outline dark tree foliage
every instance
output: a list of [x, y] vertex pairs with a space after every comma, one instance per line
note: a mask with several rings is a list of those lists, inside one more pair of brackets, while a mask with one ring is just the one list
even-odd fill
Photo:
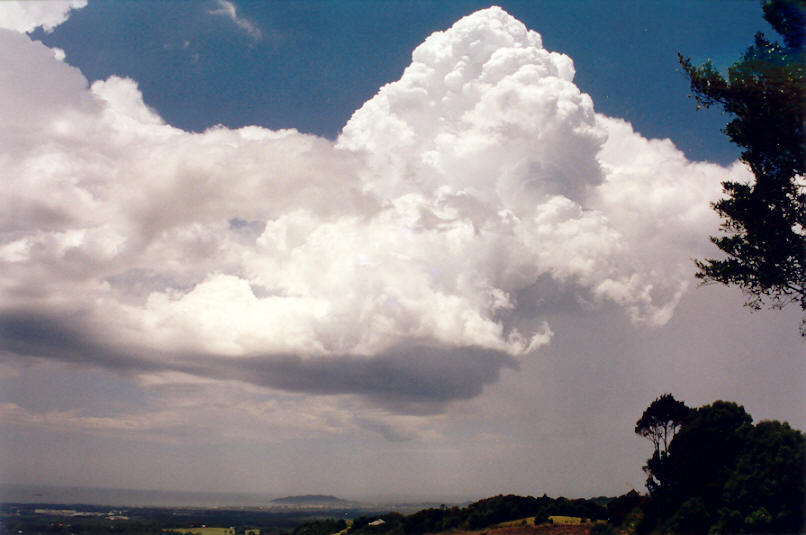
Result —
[[665, 467], [668, 455], [668, 446], [685, 419], [691, 411], [684, 403], [677, 400], [669, 393], [660, 396], [649, 405], [635, 425], [635, 433], [650, 440], [654, 447], [654, 452], [644, 469], [648, 476], [647, 487], [651, 494], [656, 494], [663, 488], [666, 482]]
[[608, 515], [608, 522], [614, 526], [620, 526], [629, 516], [635, 510], [645, 504], [646, 499], [633, 489], [627, 493], [618, 497], [607, 503], [606, 507]]
[[751, 417], [741, 406], [731, 402], [719, 401], [692, 410], [669, 445], [663, 468], [664, 485], [656, 492], [650, 494], [650, 501], [645, 505], [643, 530], [677, 533], [801, 533], [804, 527], [804, 463], [806, 459], [806, 435], [785, 423], [764, 421], [754, 425]]
[[457, 507], [444, 508], [432, 508], [419, 511], [407, 517], [406, 522], [406, 533], [415, 533], [440, 532], [458, 528], [463, 519], [463, 515], [462, 510]]
[[699, 280], [738, 286], [745, 292], [747, 306], [758, 309], [764, 306], [779, 308], [791, 302], [799, 302], [802, 309], [806, 310], [806, 278], [804, 268], [804, 229], [806, 225], [806, 191], [804, 187], [804, 19], [806, 0], [764, 0], [764, 17], [783, 38], [783, 44], [769, 40], [760, 32], [756, 34], [754, 43], [739, 61], [729, 68], [726, 80], [709, 61], [700, 67], [692, 65], [691, 60], [680, 55], [680, 63], [690, 80], [692, 92], [700, 107], [720, 106], [733, 118], [722, 131], [743, 150], [741, 160], [748, 165], [756, 179], [751, 183], [727, 181], [722, 184], [727, 197], [712, 205], [721, 218], [723, 235], [710, 237], [727, 258], [697, 261]]
[[673, 504], [678, 506], [691, 497], [698, 496], [703, 499], [706, 510], [715, 511], [718, 507], [724, 486], [734, 468], [737, 457], [745, 444], [744, 429], [751, 426], [753, 420], [743, 407], [731, 402], [717, 401], [710, 405], [696, 409], [670, 445], [668, 463], [668, 498]]
[[[537, 524], [548, 521], [549, 515], [573, 516], [590, 519], [607, 519], [607, 511], [604, 505], [595, 500], [540, 497], [509, 495], [499, 495], [474, 502], [463, 508], [456, 507], [430, 508], [405, 516], [395, 513], [384, 514], [379, 517], [359, 517], [354, 520], [348, 531], [348, 535], [410, 535], [428, 533], [437, 533], [452, 530], [480, 530], [499, 523], [534, 517]], [[370, 524], [377, 519], [384, 520], [382, 524]]]
[[296, 527], [292, 533], [292, 535], [331, 535], [339, 532], [343, 530], [347, 527], [345, 520], [341, 519], [321, 519], [307, 522]]
[[684, 403], [675, 399], [672, 394], [668, 393], [660, 396], [649, 405], [635, 425], [635, 432], [651, 441], [656, 450], [666, 451], [669, 443], [687, 415], [691, 411]]
[[806, 461], [803, 434], [793, 430], [788, 424], [775, 421], [764, 421], [747, 429], [744, 439], [745, 446], [737, 457], [735, 468], [726, 482], [723, 493], [723, 508], [719, 511], [718, 525], [722, 532], [733, 532], [742, 528], [749, 532], [769, 532], [797, 531], [802, 528], [804, 503], [804, 468]]

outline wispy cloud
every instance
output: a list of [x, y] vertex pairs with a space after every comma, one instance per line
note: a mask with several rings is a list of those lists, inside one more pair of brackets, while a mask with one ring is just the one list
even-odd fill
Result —
[[228, 18], [251, 37], [256, 40], [262, 39], [262, 31], [251, 21], [239, 15], [236, 7], [230, 0], [215, 0], [219, 8], [208, 11], [208, 14], [222, 16]]

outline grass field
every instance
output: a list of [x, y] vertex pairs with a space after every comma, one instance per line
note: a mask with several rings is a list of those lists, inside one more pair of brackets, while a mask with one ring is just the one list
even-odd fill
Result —
[[535, 517], [526, 517], [528, 518], [519, 519], [501, 523], [494, 526], [495, 528], [502, 527], [507, 527], [530, 526], [535, 526]]
[[515, 525], [503, 527], [495, 527], [478, 530], [456, 530], [448, 532], [444, 535], [589, 535], [594, 524], [568, 524], [564, 525], [544, 524], [535, 526], [528, 526]]
[[[552, 515], [554, 516], [549, 516], [549, 523], [556, 525], [577, 525], [585, 523], [582, 518], [578, 517]], [[531, 526], [532, 527], [536, 526], [535, 521], [535, 517], [526, 517], [528, 518], [519, 519], [498, 524], [495, 525], [494, 528], [499, 528]]]
[[[212, 527], [199, 527], [197, 528], [188, 528], [174, 529], [171, 531], [178, 531], [190, 535], [190, 534], [199, 535], [234, 535], [234, 528]], [[255, 530], [246, 530], [245, 535], [259, 535], [259, 530], [253, 529]]]
[[579, 524], [583, 523], [583, 519], [579, 517], [563, 516], [549, 516], [549, 519], [552, 523], [560, 525]]

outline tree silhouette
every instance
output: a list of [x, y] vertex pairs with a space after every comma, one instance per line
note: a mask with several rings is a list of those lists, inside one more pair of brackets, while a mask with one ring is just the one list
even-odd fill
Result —
[[643, 507], [644, 515], [639, 532], [707, 534], [712, 533], [804, 533], [804, 507], [806, 491], [806, 435], [783, 422], [763, 421], [755, 424], [743, 406], [727, 401], [716, 402], [694, 409], [686, 409], [687, 413], [665, 452], [660, 449], [661, 440], [645, 469], [651, 474], [647, 484], [650, 493], [649, 500]]
[[650, 494], [660, 495], [667, 484], [668, 476], [667, 464], [669, 444], [690, 412], [689, 408], [682, 402], [676, 400], [671, 394], [667, 393], [660, 396], [649, 405], [635, 425], [635, 433], [650, 440], [654, 447], [654, 453], [648, 460], [644, 470], [648, 476], [646, 484]]
[[649, 439], [657, 452], [667, 452], [669, 443], [682, 424], [685, 417], [689, 414], [690, 410], [684, 403], [675, 399], [672, 394], [668, 393], [660, 396], [649, 405], [635, 425], [635, 433]]
[[[699, 108], [718, 104], [733, 118], [722, 131], [743, 150], [741, 160], [748, 165], [755, 179], [752, 183], [730, 181], [722, 182], [726, 196], [712, 205], [721, 218], [723, 235], [711, 237], [711, 241], [727, 256], [723, 259], [696, 260], [699, 280], [739, 286], [746, 295], [746, 305], [757, 310], [764, 306], [779, 308], [791, 302], [799, 302], [802, 309], [806, 310], [806, 278], [804, 270], [804, 230], [806, 226], [806, 192], [804, 179], [804, 20], [806, 16], [806, 0], [764, 0], [764, 17], [783, 38], [783, 44], [770, 41], [760, 32], [756, 34], [754, 43], [739, 61], [729, 68], [726, 80], [709, 61], [700, 67], [693, 66], [690, 59], [679, 55], [680, 64], [691, 82], [691, 89]], [[801, 332], [806, 336], [806, 323], [801, 323]]]

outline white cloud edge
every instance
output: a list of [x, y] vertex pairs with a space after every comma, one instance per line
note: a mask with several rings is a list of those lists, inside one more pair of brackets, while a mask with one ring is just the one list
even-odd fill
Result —
[[87, 5], [87, 0], [59, 0], [37, 1], [9, 1], [0, 2], [0, 28], [3, 28], [24, 33], [29, 33], [41, 26], [45, 32], [49, 33], [68, 19], [72, 11], [80, 9]]

